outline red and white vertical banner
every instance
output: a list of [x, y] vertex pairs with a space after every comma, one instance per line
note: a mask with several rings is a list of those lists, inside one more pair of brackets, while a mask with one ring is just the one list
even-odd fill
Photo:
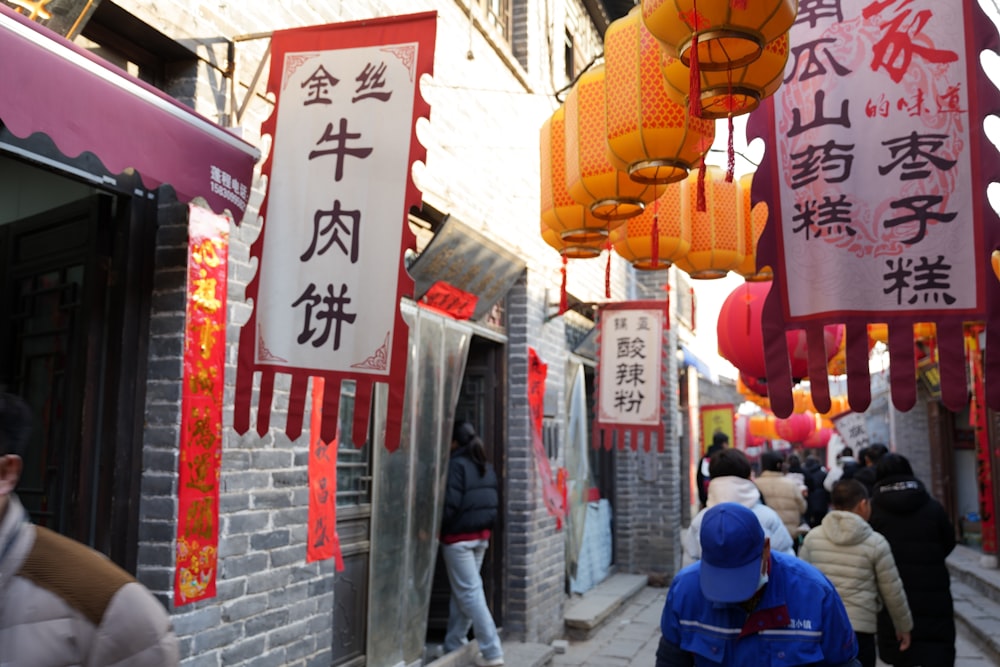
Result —
[[229, 218], [190, 204], [186, 318], [183, 353], [183, 384], [181, 400], [181, 429], [180, 433], [177, 536], [174, 594], [175, 606], [215, 596], [217, 567], [219, 479], [222, 445], [222, 413], [226, 335], [227, 274]]
[[556, 519], [557, 530], [560, 529], [566, 516], [566, 507], [563, 495], [553, 474], [545, 447], [543, 433], [545, 387], [547, 374], [547, 366], [533, 348], [529, 348], [528, 373], [528, 396], [532, 442], [537, 469], [542, 485], [543, 501], [549, 514]]
[[[1000, 283], [986, 279], [990, 252], [1000, 244], [1000, 221], [988, 202], [987, 187], [1000, 178], [1000, 158], [983, 131], [984, 118], [1000, 108], [1000, 95], [980, 65], [980, 51], [998, 47], [997, 30], [974, 0], [841, 0], [802, 4], [790, 33], [792, 47], [782, 87], [750, 116], [747, 138], [764, 137], [768, 147], [753, 182], [753, 201], [767, 201], [770, 216], [758, 247], [758, 266], [773, 266], [776, 283], [765, 302], [763, 320], [769, 396], [774, 414], [786, 418], [794, 409], [785, 329], [806, 330], [814, 404], [823, 411], [828, 403], [823, 326], [846, 323], [846, 364], [850, 407], [862, 413], [871, 402], [866, 325], [888, 322], [892, 400], [897, 410], [910, 410], [917, 398], [912, 325], [931, 321], [937, 325], [942, 402], [955, 412], [966, 408], [969, 392], [963, 353], [963, 322], [988, 320], [997, 344], [987, 363], [1000, 372]], [[1000, 373], [987, 374], [987, 400], [1000, 409]]]
[[593, 446], [611, 449], [613, 437], [617, 437], [619, 449], [625, 447], [625, 434], [630, 434], [632, 448], [637, 449], [639, 436], [643, 438], [645, 451], [649, 451], [655, 436], [658, 451], [664, 452], [663, 405], [666, 387], [665, 366], [667, 349], [668, 307], [665, 302], [649, 300], [605, 304], [600, 308], [598, 330], [597, 414], [594, 424]]
[[314, 378], [312, 388], [312, 399], [310, 419], [308, 474], [309, 493], [307, 562], [335, 558], [336, 571], [342, 571], [344, 567], [336, 525], [337, 519], [336, 507], [338, 438], [327, 444], [320, 437], [325, 388], [324, 378]]
[[400, 298], [413, 293], [413, 282], [403, 268], [403, 253], [416, 244], [408, 223], [408, 211], [422, 202], [411, 176], [411, 166], [427, 154], [416, 138], [415, 123], [430, 113], [418, 90], [422, 76], [432, 73], [437, 14], [427, 13], [276, 31], [271, 38], [271, 68], [267, 90], [275, 97], [274, 111], [261, 130], [272, 138], [272, 147], [262, 170], [267, 178], [262, 231], [250, 250], [260, 267], [246, 291], [255, 308], [241, 333], [233, 425], [238, 433], [249, 431], [254, 375], [261, 375], [256, 428], [261, 435], [268, 430], [276, 373], [292, 376], [285, 432], [293, 440], [301, 435], [310, 376], [325, 378], [327, 389], [320, 434], [323, 443], [337, 438], [339, 385], [347, 378], [356, 382], [355, 416], [350, 441], [364, 445], [374, 383], [388, 383], [385, 443], [391, 450], [398, 446], [405, 384], [408, 331], [399, 308]]

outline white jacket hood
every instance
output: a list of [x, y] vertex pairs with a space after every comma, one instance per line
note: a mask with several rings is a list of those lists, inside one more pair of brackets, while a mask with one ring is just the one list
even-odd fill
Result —
[[861, 543], [871, 535], [873, 530], [869, 523], [860, 516], [850, 511], [835, 510], [830, 512], [823, 518], [822, 523], [827, 538], [836, 545], [847, 546]]
[[709, 484], [706, 508], [725, 502], [734, 502], [751, 509], [761, 501], [761, 493], [752, 480], [734, 476], [724, 476], [722, 477], [712, 478]]

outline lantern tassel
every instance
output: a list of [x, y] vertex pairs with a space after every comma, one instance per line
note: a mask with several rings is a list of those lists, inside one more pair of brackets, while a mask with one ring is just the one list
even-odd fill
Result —
[[658, 213], [658, 198], [654, 202], [654, 213], [652, 222], [650, 238], [651, 246], [651, 263], [653, 270], [659, 267], [659, 236]]
[[689, 52], [689, 70], [690, 74], [689, 85], [689, 108], [688, 112], [691, 117], [700, 117], [702, 112], [700, 98], [701, 94], [700, 69], [698, 61], [698, 33], [695, 32]]
[[666, 297], [666, 312], [665, 327], [668, 332], [670, 329], [670, 312], [671, 314], [670, 305], [670, 294], [671, 288], [669, 282], [665, 285]]
[[727, 161], [726, 182], [729, 183], [733, 182], [735, 170], [734, 128], [734, 123], [732, 114], [728, 114], [728, 129], [727, 152]]
[[705, 188], [706, 168], [704, 154], [701, 159], [701, 162], [697, 179], [697, 212], [704, 212], [707, 210], [706, 195]]
[[605, 297], [610, 300], [611, 296], [611, 273], [612, 245], [609, 237], [605, 245], [605, 248], [608, 254], [605, 272]]
[[561, 278], [561, 284], [559, 310], [559, 316], [565, 313], [568, 307], [567, 284], [567, 269], [568, 259], [565, 255], [562, 257]]

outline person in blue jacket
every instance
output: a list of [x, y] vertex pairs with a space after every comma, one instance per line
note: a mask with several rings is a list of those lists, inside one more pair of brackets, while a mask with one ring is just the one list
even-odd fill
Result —
[[832, 584], [815, 567], [795, 557], [770, 551], [769, 542], [754, 512], [736, 503], [719, 503], [705, 513], [700, 534], [702, 560], [678, 572], [669, 590], [661, 618], [662, 635], [656, 656], [656, 667], [794, 667], [859, 667], [855, 635], [841, 599]]

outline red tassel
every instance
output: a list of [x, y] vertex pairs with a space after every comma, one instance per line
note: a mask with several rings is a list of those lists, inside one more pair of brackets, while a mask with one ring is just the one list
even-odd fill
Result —
[[730, 6], [733, 10], [742, 11], [747, 9], [747, 0], [730, 0]]
[[702, 156], [697, 182], [697, 212], [705, 212], [707, 209], [705, 186], [706, 171], [707, 171], [705, 163], [704, 156]]
[[568, 308], [567, 285], [567, 268], [568, 260], [565, 254], [562, 258], [561, 277], [561, 286], [559, 310], [559, 315], [564, 314]]
[[659, 237], [658, 214], [658, 198], [654, 202], [654, 213], [651, 231], [651, 264], [654, 269], [658, 268], [659, 264]]
[[610, 238], [606, 241], [605, 248], [608, 254], [605, 275], [605, 296], [607, 299], [611, 299], [611, 274], [612, 244], [611, 244]]
[[671, 288], [668, 282], [665, 287], [666, 293], [666, 316], [665, 327], [668, 332], [670, 329], [670, 292]]
[[689, 56], [689, 70], [690, 74], [689, 85], [689, 110], [688, 112], [691, 117], [700, 117], [702, 112], [700, 98], [701, 89], [700, 78], [700, 69], [698, 61], [698, 34], [694, 33], [692, 44], [688, 52]]
[[728, 128], [727, 161], [726, 182], [729, 183], [733, 182], [735, 169], [734, 129], [734, 123], [732, 114], [729, 114], [728, 119]]

